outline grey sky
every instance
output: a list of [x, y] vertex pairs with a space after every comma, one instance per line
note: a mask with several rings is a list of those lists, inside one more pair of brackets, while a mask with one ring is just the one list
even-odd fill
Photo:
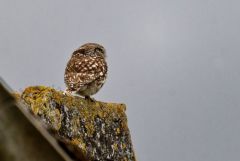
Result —
[[61, 0], [55, 1], [40, 0], [36, 1], [26, 0], [0, 0], [0, 74], [14, 90], [18, 90], [30, 85], [42, 85], [53, 86], [59, 89], [64, 89], [63, 74], [65, 66], [73, 50], [85, 42], [97, 42], [104, 45], [107, 50], [109, 69], [109, 77], [102, 90], [94, 97], [98, 100], [116, 102], [123, 102], [127, 104], [127, 113], [133, 141], [138, 161], [240, 161], [240, 98], [240, 64], [240, 1], [234, 0], [189, 0], [129, 1], [125, 0], [117, 1], [104, 0], [98, 1], [65, 1]]

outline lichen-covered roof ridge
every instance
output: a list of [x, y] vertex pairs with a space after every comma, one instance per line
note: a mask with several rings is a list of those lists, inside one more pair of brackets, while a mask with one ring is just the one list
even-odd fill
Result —
[[74, 150], [75, 158], [79, 160], [85, 160], [92, 161], [96, 160], [101, 161], [136, 161], [131, 141], [130, 134], [127, 124], [127, 118], [125, 113], [126, 107], [124, 104], [106, 103], [96, 101], [95, 103], [76, 96], [64, 95], [62, 91], [57, 91], [53, 88], [41, 86], [36, 86], [34, 87], [27, 87], [21, 96], [21, 100], [26, 104], [30, 111], [44, 122], [49, 130], [62, 142], [67, 145], [70, 149]]

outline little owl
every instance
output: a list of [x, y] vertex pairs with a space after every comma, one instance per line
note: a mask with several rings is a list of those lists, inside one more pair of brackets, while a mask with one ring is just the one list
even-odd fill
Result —
[[73, 52], [71, 57], [67, 64], [65, 71], [64, 80], [67, 87], [67, 91], [72, 93], [73, 92], [86, 98], [90, 98], [91, 95], [93, 95], [98, 92], [103, 85], [106, 79], [107, 75], [107, 64], [105, 59], [106, 55], [104, 47], [98, 44], [94, 43], [88, 43], [83, 45], [77, 49]]

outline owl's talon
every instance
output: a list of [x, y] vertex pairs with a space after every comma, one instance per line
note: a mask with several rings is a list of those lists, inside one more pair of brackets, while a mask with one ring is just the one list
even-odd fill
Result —
[[90, 97], [91, 96], [85, 96], [86, 101], [87, 100], [90, 100], [92, 102], [96, 102], [96, 100], [95, 99]]
[[69, 94], [65, 91], [63, 91], [63, 95], [67, 96]]
[[72, 95], [71, 94], [71, 93], [67, 88], [63, 93], [63, 95], [68, 96]]

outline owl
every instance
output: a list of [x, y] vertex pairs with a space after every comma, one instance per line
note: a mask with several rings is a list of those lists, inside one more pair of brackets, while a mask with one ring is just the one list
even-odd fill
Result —
[[108, 68], [105, 58], [106, 60], [106, 52], [103, 46], [100, 45], [95, 43], [88, 43], [83, 45], [77, 49], [73, 52], [71, 57], [67, 64], [65, 71], [64, 77], [64, 81], [67, 87], [67, 91], [78, 95], [83, 96], [86, 98], [90, 98], [90, 96], [95, 94], [98, 92], [105, 82], [107, 75]]

